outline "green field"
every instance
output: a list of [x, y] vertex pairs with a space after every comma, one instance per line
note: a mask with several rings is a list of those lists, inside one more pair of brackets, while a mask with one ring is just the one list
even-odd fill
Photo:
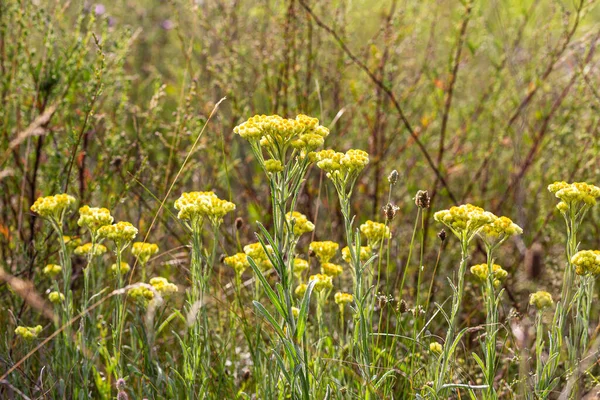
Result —
[[600, 183], [600, 5], [595, 0], [222, 0], [121, 0], [96, 3], [82, 0], [2, 0], [0, 8], [0, 399], [593, 399], [600, 395], [600, 310], [595, 279], [600, 273], [599, 187]]

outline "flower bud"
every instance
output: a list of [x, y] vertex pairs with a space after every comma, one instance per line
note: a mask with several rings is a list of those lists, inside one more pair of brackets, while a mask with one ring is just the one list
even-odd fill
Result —
[[427, 191], [425, 190], [419, 190], [416, 194], [414, 199], [417, 206], [418, 207], [424, 209], [429, 208], [431, 199]]
[[388, 176], [388, 180], [391, 185], [395, 185], [397, 183], [399, 175], [397, 171], [398, 170], [393, 170]]

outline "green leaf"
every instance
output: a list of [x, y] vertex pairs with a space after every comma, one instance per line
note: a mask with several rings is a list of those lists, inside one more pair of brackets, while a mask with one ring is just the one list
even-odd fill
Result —
[[247, 257], [251, 267], [254, 271], [258, 278], [260, 280], [269, 299], [280, 315], [284, 316], [286, 315], [283, 309], [283, 307], [276, 294], [271, 287], [262, 273], [262, 272], [258, 267], [255, 262], [251, 257]]
[[256, 301], [252, 301], [254, 305], [260, 313], [267, 319], [272, 326], [276, 332], [281, 338], [285, 338], [285, 335], [279, 324], [277, 322], [273, 317], [260, 302]]
[[299, 314], [297, 326], [296, 335], [297, 340], [299, 340], [303, 337], [306, 327], [307, 320], [308, 316], [308, 312], [310, 304], [310, 299], [312, 291], [316, 283], [317, 282], [313, 280], [308, 283], [306, 291], [303, 298], [301, 308]]

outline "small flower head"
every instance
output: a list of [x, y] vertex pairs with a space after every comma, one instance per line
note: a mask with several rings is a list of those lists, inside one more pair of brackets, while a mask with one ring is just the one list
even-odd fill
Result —
[[58, 223], [62, 221], [64, 215], [76, 202], [75, 198], [66, 194], [59, 194], [51, 196], [40, 197], [35, 201], [30, 210], [44, 218], [50, 219]]
[[60, 265], [54, 264], [49, 264], [45, 266], [43, 270], [43, 274], [52, 278], [56, 277], [62, 271], [62, 267]]
[[271, 173], [275, 173], [282, 172], [284, 168], [280, 160], [270, 159], [265, 161], [264, 166], [267, 172]]
[[[254, 243], [244, 246], [243, 250], [245, 254], [251, 258], [256, 264], [260, 268], [264, 271], [269, 269], [273, 267], [267, 253], [261, 243]], [[271, 253], [274, 252], [269, 244], [266, 249]]]
[[596, 275], [600, 274], [600, 251], [596, 250], [583, 250], [576, 253], [571, 259], [571, 263], [575, 266], [575, 273], [582, 276], [587, 275]]
[[79, 209], [80, 216], [78, 221], [78, 225], [87, 229], [95, 236], [97, 232], [101, 227], [112, 224], [114, 220], [110, 213], [108, 209], [104, 208], [90, 207], [86, 205]]
[[429, 346], [429, 349], [431, 353], [438, 355], [442, 353], [443, 349], [441, 344], [437, 342], [431, 342]]
[[303, 283], [297, 286], [294, 292], [297, 298], [303, 298], [305, 293], [307, 289], [307, 285]]
[[98, 236], [101, 238], [111, 240], [114, 242], [118, 250], [121, 251], [131, 243], [131, 242], [137, 235], [138, 229], [134, 227], [131, 223], [122, 221], [115, 224], [109, 225], [104, 226], [98, 229]]
[[315, 281], [314, 289], [316, 292], [320, 292], [327, 289], [332, 289], [333, 285], [332, 281], [332, 277], [324, 274], [316, 274], [309, 277], [309, 282], [314, 281]]
[[398, 171], [396, 170], [392, 170], [387, 179], [390, 184], [390, 185], [394, 185], [397, 183], [399, 176]]
[[181, 196], [175, 203], [175, 208], [179, 211], [178, 218], [191, 224], [190, 228], [198, 233], [201, 228], [203, 220], [207, 218], [213, 226], [217, 226], [221, 224], [223, 218], [227, 213], [232, 212], [236, 208], [234, 203], [225, 200], [219, 199], [214, 192], [184, 192]]
[[[470, 269], [471, 273], [477, 277], [482, 283], [488, 280], [489, 274], [489, 269], [488, 264], [479, 264], [471, 267]], [[496, 287], [496, 281], [498, 281], [498, 285], [509, 275], [501, 266], [497, 264], [492, 264], [492, 274], [494, 278], [494, 282]]]
[[343, 270], [342, 266], [328, 262], [321, 264], [321, 268], [322, 274], [324, 274], [332, 277], [336, 277], [342, 274]]
[[502, 243], [511, 236], [521, 235], [523, 232], [522, 228], [517, 225], [509, 218], [504, 216], [498, 217], [490, 213], [492, 217], [492, 221], [488, 224], [484, 225], [479, 232], [479, 235], [488, 246], [495, 246]]
[[175, 293], [179, 290], [175, 284], [169, 282], [166, 278], [160, 277], [155, 277], [150, 279], [150, 285], [152, 285], [155, 290], [163, 296], [167, 296], [171, 294]]
[[53, 291], [49, 293], [48, 298], [51, 303], [56, 304], [62, 303], [64, 301], [65, 297], [63, 294], [57, 291]]
[[133, 288], [128, 291], [128, 295], [133, 301], [142, 306], [147, 306], [148, 302], [154, 299], [154, 292], [150, 289], [144, 286], [140, 285]]
[[296, 318], [298, 318], [300, 311], [300, 309], [296, 307], [292, 307], [291, 309], [292, 311], [292, 315]]
[[116, 387], [118, 391], [122, 391], [126, 389], [126, 383], [124, 379], [123, 378], [119, 378], [116, 382]]
[[325, 263], [330, 261], [336, 254], [339, 248], [339, 244], [331, 241], [316, 241], [309, 244], [309, 249], [314, 253], [321, 263]]
[[224, 264], [234, 269], [237, 275], [241, 275], [250, 265], [247, 259], [247, 255], [244, 253], [238, 253], [228, 257], [225, 257], [223, 260]]
[[120, 267], [121, 268], [117, 269], [117, 265], [116, 263], [111, 265], [111, 271], [116, 275], [118, 274], [123, 275], [127, 274], [130, 270], [131, 269], [128, 263], [124, 262], [122, 262], [120, 263]]
[[159, 249], [158, 245], [150, 243], [140, 242], [133, 243], [131, 251], [132, 253], [142, 265], [147, 264], [149, 260], [153, 255], [157, 253]]
[[349, 181], [353, 181], [369, 162], [369, 154], [362, 150], [351, 149], [344, 153], [337, 152], [332, 150], [323, 150], [315, 153], [311, 153], [310, 158], [317, 163], [317, 167], [321, 169], [327, 173], [327, 177], [334, 181], [337, 185], [345, 187]]
[[[361, 246], [360, 251], [360, 256], [359, 254], [360, 261], [364, 262], [368, 260], [372, 255], [372, 248], [369, 246]], [[342, 257], [344, 261], [350, 264], [352, 262], [350, 248], [346, 246], [342, 250]]]
[[86, 256], [90, 255], [95, 256], [99, 256], [106, 253], [107, 249], [104, 245], [98, 244], [92, 245], [92, 243], [86, 243], [75, 248], [74, 254], [80, 256]]
[[39, 333], [41, 333], [42, 329], [42, 325], [38, 325], [34, 327], [18, 326], [15, 330], [15, 334], [26, 340], [32, 340], [38, 337]]
[[460, 239], [470, 241], [477, 232], [482, 228], [493, 221], [494, 215], [483, 210], [482, 208], [468, 204], [459, 206], [454, 206], [449, 209], [436, 212], [434, 215], [435, 220], [444, 224]]
[[429, 208], [431, 200], [430, 196], [426, 190], [419, 190], [416, 194], [414, 199], [417, 206], [418, 207], [424, 209]]
[[344, 305], [352, 302], [353, 300], [353, 295], [349, 293], [339, 292], [337, 292], [334, 296], [335, 303], [339, 305]]
[[308, 233], [313, 231], [315, 227], [313, 223], [309, 221], [305, 215], [295, 211], [286, 213], [286, 219], [289, 225], [293, 225], [293, 231], [295, 236], [299, 236], [305, 233]]
[[600, 188], [594, 185], [588, 184], [584, 182], [577, 182], [569, 184], [563, 181], [564, 182], [556, 182], [548, 186], [548, 190], [569, 207], [575, 207], [582, 205], [592, 206], [596, 204], [596, 200], [600, 195]]
[[538, 291], [530, 295], [530, 299], [529, 304], [535, 306], [538, 310], [542, 310], [553, 305], [553, 300], [551, 294], [545, 291]]
[[384, 224], [368, 220], [364, 224], [360, 225], [360, 229], [361, 233], [365, 236], [369, 244], [372, 248], [376, 247], [385, 239], [391, 238], [391, 233], [389, 227]]
[[382, 210], [385, 218], [388, 222], [393, 220], [395, 217], [399, 209], [400, 208], [391, 203], [389, 203], [385, 206], [384, 206]]
[[301, 258], [295, 258], [294, 261], [294, 273], [296, 276], [300, 276], [303, 272], [307, 270], [309, 267], [308, 261]]

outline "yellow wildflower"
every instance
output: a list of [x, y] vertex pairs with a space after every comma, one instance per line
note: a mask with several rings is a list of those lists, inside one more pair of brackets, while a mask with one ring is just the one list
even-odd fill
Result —
[[577, 206], [583, 204], [588, 206], [592, 206], [596, 204], [596, 200], [600, 195], [600, 188], [594, 185], [588, 184], [584, 182], [577, 182], [569, 184], [563, 181], [564, 182], [556, 182], [548, 186], [548, 190], [569, 207], [572, 206]]
[[76, 202], [75, 198], [66, 194], [58, 194], [56, 195], [43, 197], [39, 197], [29, 209], [42, 217], [54, 220], [56, 222], [61, 222], [66, 211], [68, 211]]
[[137, 236], [138, 229], [134, 227], [131, 223], [122, 221], [115, 224], [102, 226], [102, 227], [98, 229], [97, 233], [100, 238], [112, 240], [115, 244], [119, 250], [119, 251], [128, 246], [131, 241]]
[[234, 203], [225, 200], [219, 199], [214, 192], [184, 192], [181, 196], [175, 203], [175, 208], [179, 211], [178, 218], [185, 221], [189, 221], [191, 224], [190, 228], [195, 231], [199, 231], [201, 227], [204, 218], [208, 218], [212, 225], [216, 226], [220, 225], [224, 216], [228, 213], [233, 211], [236, 207]]
[[[273, 267], [273, 266], [266, 252], [261, 243], [255, 243], [244, 246], [243, 250], [246, 255], [253, 259], [257, 266], [263, 270], [267, 270]], [[271, 255], [273, 251], [270, 245], [267, 245], [267, 249]]]
[[332, 289], [333, 285], [332, 280], [332, 276], [330, 276], [323, 274], [316, 274], [309, 277], [309, 282], [314, 281], [315, 281], [314, 289], [316, 292], [320, 292], [326, 289]]
[[169, 295], [178, 291], [178, 287], [174, 284], [169, 282], [166, 278], [160, 277], [155, 277], [150, 279], [150, 285], [152, 285], [156, 291], [160, 293], [163, 296]]
[[241, 275], [250, 265], [247, 259], [247, 255], [244, 253], [238, 253], [228, 257], [225, 257], [223, 261], [224, 264], [234, 269], [236, 273]]
[[353, 301], [353, 295], [349, 293], [340, 292], [336, 292], [334, 296], [335, 303], [339, 305], [342, 305], [350, 303]]
[[57, 276], [62, 271], [62, 267], [60, 265], [54, 264], [49, 264], [44, 267], [43, 271], [44, 275], [46, 275], [53, 278]]
[[97, 232], [101, 227], [112, 224], [114, 220], [110, 213], [110, 211], [106, 208], [89, 207], [87, 204], [79, 209], [80, 216], [78, 222], [78, 226], [87, 228], [90, 231], [92, 235], [96, 235]]
[[[120, 274], [123, 275], [124, 275], [129, 272], [131, 268], [130, 268], [129, 264], [125, 262], [121, 262], [120, 265]], [[118, 274], [117, 265], [116, 263], [111, 265], [111, 271], [116, 274]]]
[[295, 294], [298, 298], [302, 298], [304, 295], [307, 289], [307, 285], [305, 284], [301, 284], [297, 286], [295, 290]]
[[545, 308], [550, 307], [554, 304], [551, 294], [545, 291], [538, 291], [530, 295], [530, 299], [529, 304], [535, 306], [539, 311]]
[[[372, 255], [372, 250], [370, 246], [361, 246], [360, 251], [360, 256], [359, 254], [360, 261], [364, 262], [368, 260]], [[342, 259], [348, 263], [351, 263], [351, 255], [350, 248], [347, 246], [342, 249]]]
[[575, 266], [575, 270], [576, 274], [581, 275], [596, 275], [600, 274], [600, 251], [596, 250], [582, 250], [573, 255], [571, 259], [571, 263]]
[[300, 311], [300, 309], [296, 307], [292, 307], [291, 309], [292, 311], [292, 315], [296, 318], [298, 318]]
[[129, 290], [128, 295], [130, 298], [139, 304], [146, 306], [149, 301], [154, 299], [154, 295], [153, 291], [148, 288], [144, 286], [140, 285], [133, 288]]
[[270, 159], [264, 162], [264, 165], [267, 172], [274, 173], [282, 172], [284, 168], [280, 160]]
[[286, 219], [289, 225], [293, 225], [293, 229], [294, 235], [299, 236], [305, 233], [312, 232], [315, 227], [313, 223], [309, 221], [305, 215], [295, 211], [286, 213]]
[[81, 256], [85, 256], [89, 255], [98, 256], [104, 254], [107, 250], [107, 249], [104, 245], [100, 244], [95, 244], [93, 250], [92, 247], [92, 243], [87, 243], [82, 245], [75, 248], [74, 253], [75, 254]]
[[336, 277], [342, 274], [343, 270], [342, 266], [335, 264], [327, 262], [321, 264], [321, 273], [332, 277]]
[[360, 225], [360, 230], [362, 234], [366, 237], [368, 242], [371, 247], [375, 247], [385, 239], [391, 238], [391, 233], [389, 228], [385, 224], [372, 221], [368, 219], [364, 224]]
[[334, 257], [337, 252], [339, 248], [339, 244], [331, 241], [316, 241], [310, 243], [309, 248], [317, 257], [321, 263], [325, 263], [330, 261]]
[[157, 253], [159, 249], [158, 245], [149, 243], [141, 242], [134, 242], [131, 250], [132, 253], [143, 266], [149, 261], [150, 257]]
[[18, 326], [15, 330], [15, 334], [16, 334], [24, 339], [29, 340], [31, 340], [37, 338], [39, 334], [42, 330], [42, 325], [38, 325], [34, 327]]
[[458, 206], [454, 206], [447, 210], [442, 210], [435, 213], [434, 216], [435, 220], [444, 224], [461, 240], [471, 240], [474, 234], [478, 233], [481, 228], [492, 222], [494, 218], [493, 214], [485, 211], [481, 208], [469, 204]]
[[[471, 273], [477, 277], [480, 281], [485, 282], [489, 275], [489, 269], [488, 264], [479, 264], [471, 267], [470, 269]], [[505, 279], [508, 275], [507, 271], [503, 269], [500, 265], [496, 264], [492, 264], [492, 273], [495, 280], [501, 281]]]
[[300, 276], [303, 272], [309, 268], [309, 266], [308, 261], [305, 260], [301, 258], [295, 258], [294, 261], [294, 274], [298, 276]]
[[442, 346], [440, 343], [436, 342], [431, 342], [429, 346], [429, 349], [431, 353], [436, 354], [441, 354], [443, 350]]
[[52, 291], [48, 296], [49, 301], [54, 304], [58, 304], [64, 301], [65, 298], [63, 294], [57, 291]]
[[489, 212], [493, 220], [488, 224], [484, 225], [478, 233], [485, 243], [490, 246], [496, 246], [502, 243], [511, 236], [519, 235], [523, 233], [523, 230], [509, 218], [504, 216], [498, 217]]

